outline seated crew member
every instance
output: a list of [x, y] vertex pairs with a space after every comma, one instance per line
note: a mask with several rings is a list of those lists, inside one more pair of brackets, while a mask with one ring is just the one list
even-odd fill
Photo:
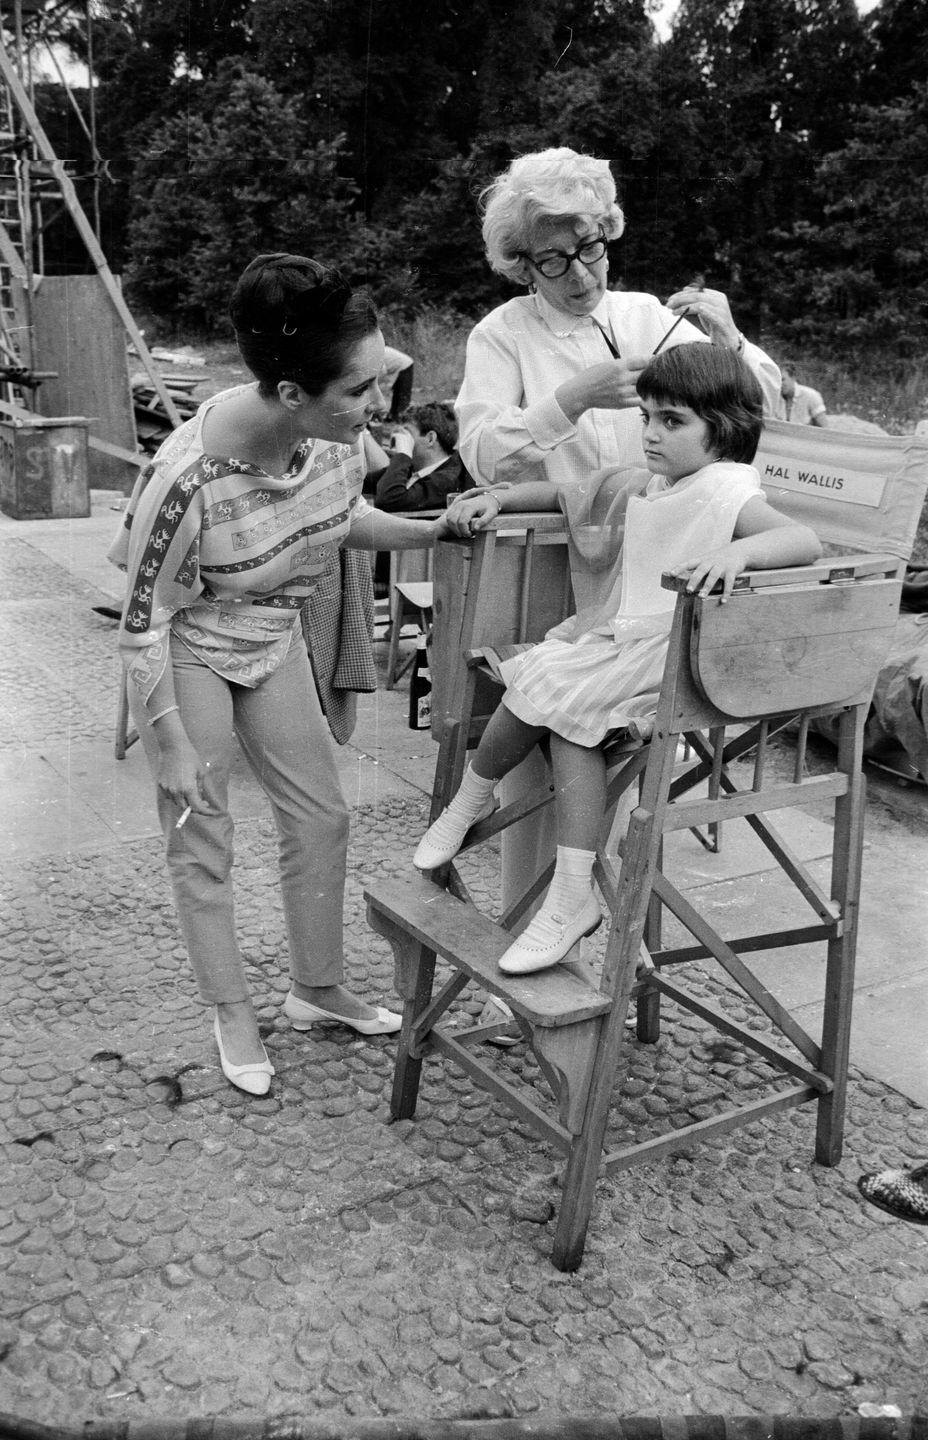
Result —
[[379, 508], [392, 511], [444, 508], [447, 495], [473, 488], [474, 482], [465, 470], [457, 450], [457, 424], [452, 405], [440, 401], [410, 407], [393, 437], [393, 451], [387, 470], [377, 480], [373, 502]]

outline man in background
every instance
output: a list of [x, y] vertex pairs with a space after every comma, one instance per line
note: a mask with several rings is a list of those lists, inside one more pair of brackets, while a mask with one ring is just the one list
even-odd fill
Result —
[[776, 417], [795, 424], [807, 424], [827, 428], [828, 422], [825, 403], [820, 393], [811, 387], [799, 384], [785, 366], [781, 364], [781, 379], [780, 402]]
[[408, 408], [393, 436], [389, 465], [377, 480], [374, 495], [374, 506], [389, 511], [405, 511], [445, 508], [447, 496], [473, 487], [474, 483], [466, 471], [456, 449], [458, 435], [456, 419], [452, 405], [442, 402], [433, 402]]

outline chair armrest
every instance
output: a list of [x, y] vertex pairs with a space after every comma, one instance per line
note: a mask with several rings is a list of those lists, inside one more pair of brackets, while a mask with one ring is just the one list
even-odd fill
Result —
[[[905, 568], [897, 556], [881, 555], [852, 555], [828, 557], [808, 565], [771, 569], [744, 571], [735, 578], [733, 593], [754, 591], [778, 586], [845, 583], [876, 578], [895, 578]], [[661, 587], [681, 593], [685, 590], [687, 581], [665, 572], [661, 578]], [[720, 581], [710, 593], [721, 593], [722, 586]]]

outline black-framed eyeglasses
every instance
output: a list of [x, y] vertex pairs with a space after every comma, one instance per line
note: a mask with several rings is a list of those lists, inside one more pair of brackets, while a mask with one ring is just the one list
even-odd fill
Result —
[[575, 259], [587, 266], [592, 266], [604, 257], [607, 247], [607, 239], [603, 233], [594, 239], [585, 241], [571, 253], [555, 251], [539, 260], [525, 252], [520, 252], [521, 257], [546, 278], [559, 278], [566, 274]]

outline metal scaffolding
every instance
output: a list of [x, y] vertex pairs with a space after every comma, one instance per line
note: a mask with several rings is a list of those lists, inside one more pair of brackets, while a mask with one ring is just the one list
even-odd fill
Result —
[[[36, 353], [32, 309], [44, 262], [43, 237], [49, 203], [64, 207], [75, 226], [106, 293], [174, 427], [182, 420], [135, 322], [99, 243], [100, 179], [105, 172], [105, 161], [97, 148], [91, 0], [0, 0], [0, 390], [0, 413], [8, 417], [32, 410], [35, 388], [56, 372], [38, 370], [42, 357]], [[86, 216], [65, 163], [57, 156], [41, 124], [34, 104], [34, 68], [38, 53], [49, 59], [88, 140], [93, 164], [93, 222]], [[85, 27], [89, 95], [86, 116], [77, 101], [53, 45], [50, 26], [65, 13], [74, 14]], [[106, 450], [103, 441], [90, 443]]]

